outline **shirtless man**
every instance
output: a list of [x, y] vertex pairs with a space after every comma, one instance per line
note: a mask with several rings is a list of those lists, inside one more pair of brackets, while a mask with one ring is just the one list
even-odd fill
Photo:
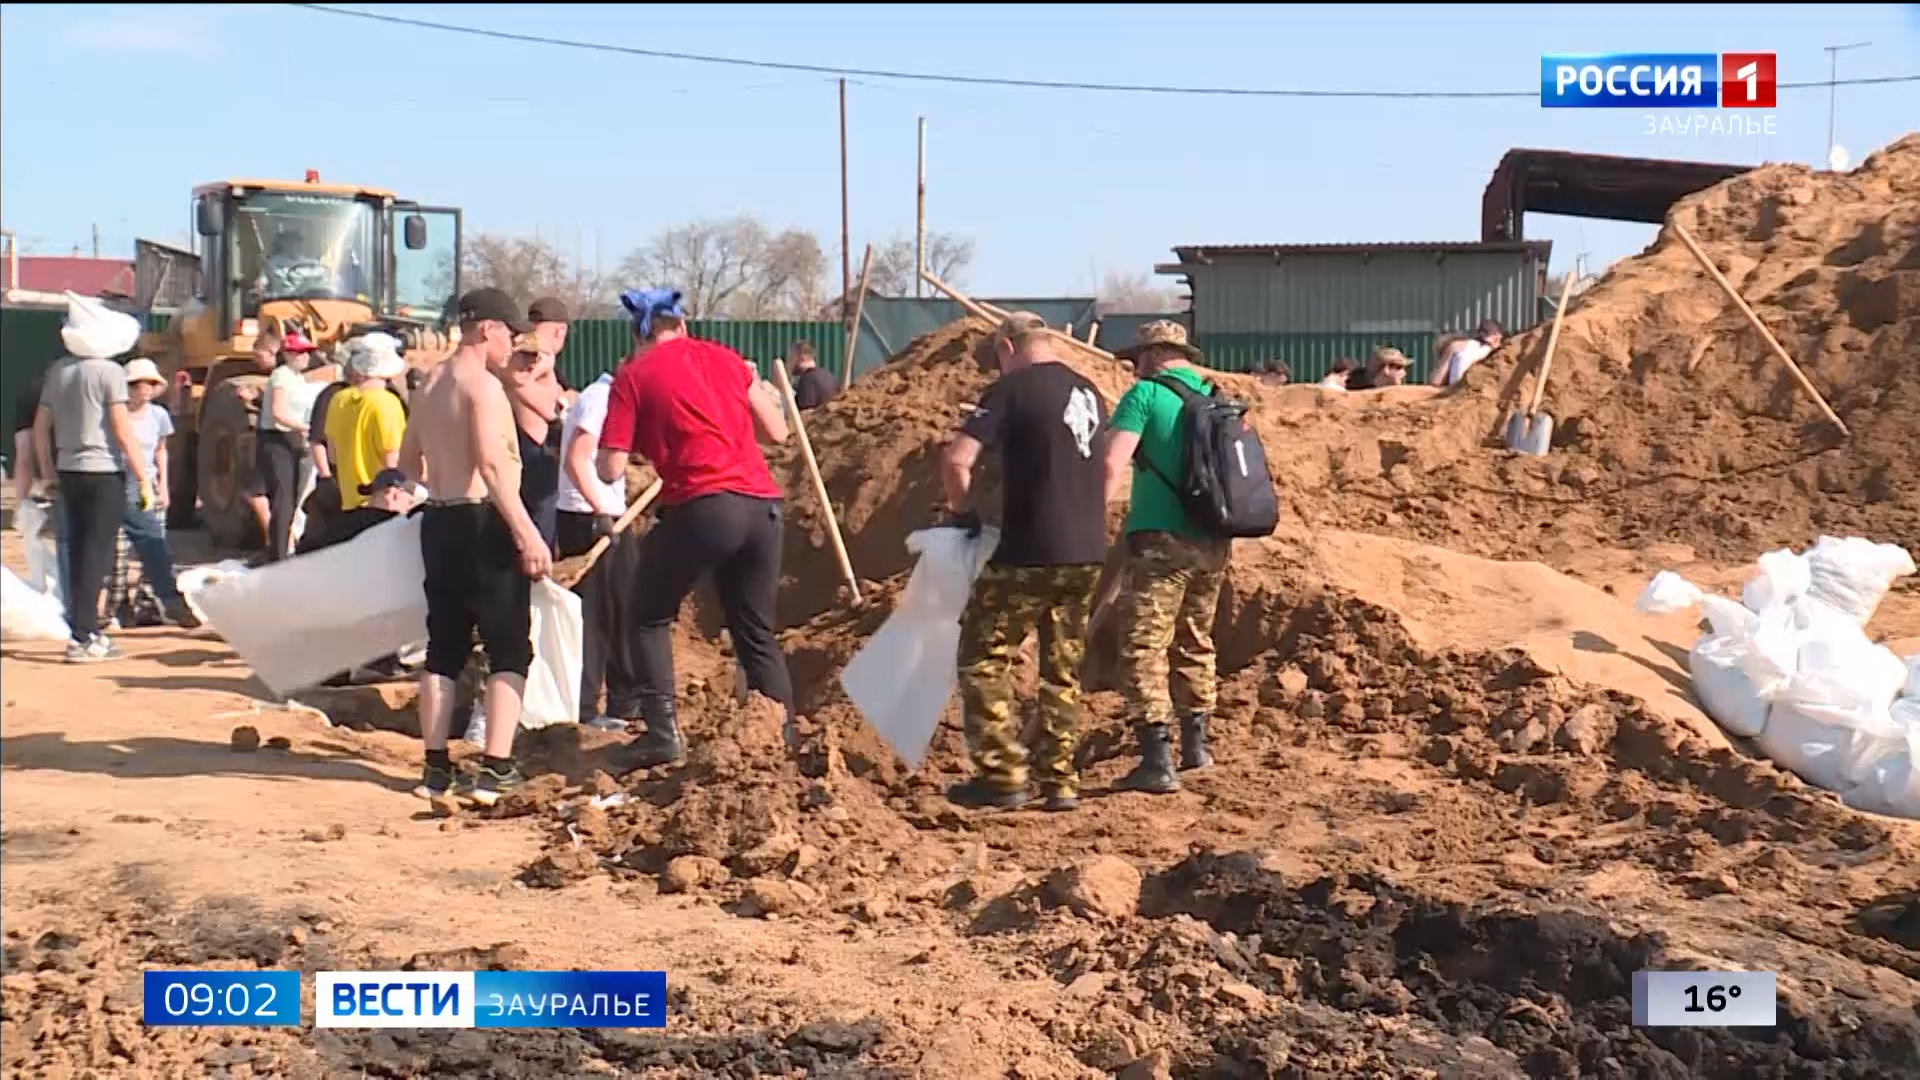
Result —
[[489, 671], [484, 708], [488, 719], [484, 760], [475, 781], [458, 785], [473, 802], [488, 807], [524, 781], [511, 756], [532, 655], [530, 587], [551, 571], [552, 555], [520, 500], [520, 461], [513, 410], [501, 379], [512, 358], [514, 337], [532, 328], [511, 298], [499, 289], [480, 288], [459, 300], [460, 346], [428, 379], [415, 398], [400, 458], [400, 469], [429, 487], [421, 525], [429, 647], [420, 692], [425, 763], [417, 795], [429, 799], [449, 793], [457, 784], [447, 750], [453, 719], [455, 684], [467, 663], [476, 629], [487, 654]]

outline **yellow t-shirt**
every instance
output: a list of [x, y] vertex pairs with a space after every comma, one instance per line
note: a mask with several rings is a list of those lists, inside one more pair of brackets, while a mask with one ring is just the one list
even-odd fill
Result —
[[385, 388], [376, 388], [370, 391], [349, 387], [335, 394], [328, 406], [325, 427], [335, 478], [340, 491], [343, 511], [352, 511], [367, 502], [359, 487], [369, 483], [385, 465], [386, 456], [399, 452], [405, 429], [405, 413], [397, 396]]

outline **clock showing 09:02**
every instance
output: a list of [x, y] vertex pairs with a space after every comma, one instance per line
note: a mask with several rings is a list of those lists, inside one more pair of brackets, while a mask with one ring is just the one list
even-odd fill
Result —
[[148, 971], [143, 974], [143, 1022], [149, 1026], [298, 1026], [300, 1019], [300, 973], [296, 971]]

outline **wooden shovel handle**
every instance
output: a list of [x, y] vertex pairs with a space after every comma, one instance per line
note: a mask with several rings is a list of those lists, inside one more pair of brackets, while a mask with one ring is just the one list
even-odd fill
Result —
[[658, 477], [636, 498], [631, 506], [616, 520], [608, 534], [598, 539], [585, 555], [575, 581], [583, 580], [617, 537], [633, 525], [657, 498], [663, 487], [663, 481]]
[[1562, 286], [1558, 305], [1547, 343], [1539, 375], [1527, 413], [1530, 417], [1538, 412], [1542, 403], [1564, 317], [1571, 298], [1571, 274]]

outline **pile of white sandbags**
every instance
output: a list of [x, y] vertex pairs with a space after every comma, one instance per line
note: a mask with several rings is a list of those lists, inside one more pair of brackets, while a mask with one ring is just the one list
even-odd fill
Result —
[[1807, 552], [1777, 551], [1761, 557], [1757, 574], [1743, 586], [1740, 603], [1703, 592], [1670, 571], [1657, 574], [1635, 605], [1638, 612], [1659, 615], [1700, 607], [1711, 628], [1690, 651], [1690, 667], [1696, 695], [1709, 715], [1730, 734], [1755, 740], [1767, 756], [1817, 786], [1839, 793], [1847, 804], [1866, 811], [1920, 819], [1920, 654], [1904, 660], [1867, 638], [1864, 628], [1895, 579], [1917, 572], [1913, 559], [1900, 547], [1853, 538], [1822, 537]]

